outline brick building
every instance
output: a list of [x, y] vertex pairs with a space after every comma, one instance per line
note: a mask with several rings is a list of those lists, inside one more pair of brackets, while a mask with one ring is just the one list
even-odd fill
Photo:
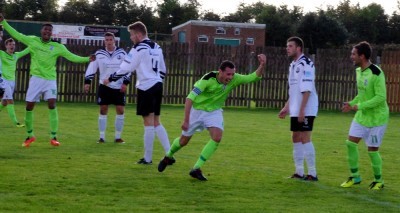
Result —
[[206, 43], [220, 45], [228, 45], [232, 46], [249, 45], [254, 47], [259, 46], [264, 46], [265, 42], [265, 36], [266, 24], [237, 23], [231, 22], [209, 21], [190, 20], [182, 24], [172, 28], [172, 40], [175, 42], [185, 42], [189, 44], [189, 48], [192, 49], [194, 43]]

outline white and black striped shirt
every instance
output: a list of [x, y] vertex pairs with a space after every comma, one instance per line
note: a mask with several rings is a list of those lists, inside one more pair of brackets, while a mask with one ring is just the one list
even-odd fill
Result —
[[[103, 84], [102, 80], [107, 78], [119, 69], [122, 62], [126, 56], [126, 52], [122, 48], [116, 47], [114, 51], [110, 52], [105, 49], [101, 49], [95, 52], [96, 60], [90, 63], [86, 71], [85, 76], [85, 84], [89, 84], [98, 70], [99, 70], [99, 84]], [[119, 80], [114, 82], [110, 82], [107, 86], [114, 89], [120, 89], [122, 84], [130, 84], [130, 78], [131, 74], [129, 73], [122, 76]]]
[[136, 87], [141, 90], [147, 90], [157, 83], [162, 82], [165, 77], [166, 73], [166, 68], [163, 53], [161, 47], [156, 43], [147, 38], [146, 38], [132, 48], [120, 66], [120, 69], [115, 73], [110, 76], [109, 80], [113, 81], [117, 80], [128, 73], [136, 72], [137, 79], [136, 83]]

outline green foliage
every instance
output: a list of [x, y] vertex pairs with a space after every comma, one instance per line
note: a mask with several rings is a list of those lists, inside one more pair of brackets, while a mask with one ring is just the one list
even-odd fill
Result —
[[[209, 138], [208, 132], [196, 133], [189, 144], [175, 155], [178, 162], [161, 173], [157, 172], [157, 164], [164, 154], [160, 144], [156, 139], [154, 146], [153, 165], [147, 166], [134, 164], [143, 154], [143, 132], [142, 119], [135, 115], [135, 108], [129, 104], [126, 108], [126, 123], [123, 134], [126, 144], [116, 144], [110, 142], [113, 138], [114, 108], [110, 109], [108, 119], [107, 144], [96, 144], [98, 133], [97, 128], [98, 106], [94, 104], [58, 103], [60, 121], [59, 138], [62, 144], [60, 147], [50, 147], [48, 135], [48, 111], [44, 102], [36, 106], [34, 123], [37, 139], [28, 149], [21, 147], [25, 134], [25, 130], [16, 128], [9, 122], [0, 122], [0, 133], [3, 137], [0, 143], [0, 212], [200, 212], [363, 212], [399, 212], [400, 188], [398, 151], [400, 147], [398, 126], [400, 119], [398, 114], [392, 115], [380, 152], [384, 161], [383, 176], [385, 180], [385, 188], [381, 191], [371, 191], [366, 188], [373, 178], [370, 163], [365, 146], [360, 143], [360, 170], [364, 182], [353, 188], [345, 189], [338, 187], [349, 175], [346, 159], [345, 141], [353, 115], [334, 112], [320, 112], [315, 124], [313, 139], [316, 150], [319, 181], [314, 183], [299, 181], [285, 178], [293, 173], [291, 136], [289, 130], [289, 119], [281, 120], [277, 118], [277, 110], [224, 109], [225, 130], [224, 137], [217, 151], [202, 169], [210, 180], [203, 183], [189, 177], [188, 172], [197, 159], [202, 148]], [[180, 134], [180, 126], [183, 114], [183, 106], [162, 106], [162, 121], [168, 132], [171, 140]], [[23, 103], [16, 103], [17, 114], [22, 117], [24, 108]], [[0, 118], [5, 121], [9, 119], [3, 109]]]
[[158, 18], [157, 22], [159, 23], [155, 27], [157, 32], [162, 33], [172, 33], [172, 27], [179, 25], [186, 22], [190, 20], [196, 20], [200, 17], [199, 13], [199, 9], [200, 5], [197, 0], [191, 0], [181, 5], [178, 0], [164, 0], [163, 3], [159, 4], [157, 9], [158, 13]]
[[201, 17], [202, 20], [209, 21], [221, 21], [221, 17], [217, 14], [213, 12], [209, 11], [206, 11]]
[[347, 31], [341, 23], [331, 17], [327, 16], [323, 11], [320, 11], [319, 14], [313, 13], [309, 13], [305, 15], [299, 25], [297, 30], [298, 34], [305, 42], [305, 46], [310, 48], [310, 53], [315, 53], [317, 48], [333, 48], [343, 46], [347, 41]]
[[229, 22], [230, 22], [249, 23], [255, 16], [254, 12], [255, 7], [252, 6], [254, 5], [247, 5], [243, 2], [239, 4], [237, 11], [226, 16], [222, 18], [222, 21]]
[[27, 9], [27, 13], [25, 17], [26, 19], [36, 21], [38, 21], [57, 20], [58, 15], [58, 11], [55, 9], [58, 8], [58, 1], [56, 0], [40, 0], [30, 1], [26, 0], [25, 2], [24, 0], [24, 5]]
[[269, 46], [285, 46], [287, 38], [295, 34], [296, 23], [298, 23], [302, 15], [301, 8], [295, 7], [291, 10], [288, 9], [286, 5], [284, 5], [278, 8], [272, 5], [265, 5], [261, 11], [256, 17], [256, 23], [266, 23], [266, 44]]
[[[140, 6], [131, 0], [68, 0], [63, 8], [58, 7], [58, 0], [0, 0], [0, 6], [8, 19], [44, 21], [87, 24], [112, 25], [126, 26], [139, 20], [146, 24], [149, 32], [156, 32], [160, 34], [171, 34], [172, 28], [190, 20], [202, 20], [266, 24], [266, 46], [284, 46], [287, 38], [294, 35], [304, 35], [307, 31], [308, 41], [312, 50], [318, 47], [336, 47], [359, 42], [364, 39], [373, 44], [399, 43], [400, 38], [399, 19], [399, 9], [390, 16], [386, 14], [381, 4], [372, 3], [365, 7], [360, 7], [359, 3], [352, 5], [350, 0], [342, 0], [335, 6], [328, 6], [326, 10], [320, 9], [312, 15], [303, 13], [303, 8], [297, 5], [290, 9], [287, 5], [275, 6], [260, 1], [249, 4], [243, 1], [238, 6], [236, 10], [225, 16], [209, 11], [200, 11], [201, 5], [198, 0], [181, 1], [177, 0], [163, 0], [159, 1], [145, 0]], [[154, 2], [158, 5], [153, 8], [150, 3]], [[306, 24], [309, 22], [318, 26]], [[311, 19], [315, 19], [314, 23]]]
[[24, 0], [15, 0], [11, 2], [8, 2], [2, 6], [2, 13], [3, 11], [5, 15], [11, 19], [24, 20], [28, 11], [27, 7], [25, 7]]
[[400, 15], [398, 14], [393, 14], [390, 19], [389, 22], [389, 28], [390, 42], [393, 43], [400, 43]]
[[93, 13], [91, 7], [91, 6], [88, 0], [70, 0], [62, 7], [59, 13], [59, 20], [60, 22], [69, 23], [91, 23], [91, 24], [95, 23], [95, 17], [91, 14]]

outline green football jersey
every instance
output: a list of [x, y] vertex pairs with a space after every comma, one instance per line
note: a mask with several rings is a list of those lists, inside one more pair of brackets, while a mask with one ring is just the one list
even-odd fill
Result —
[[193, 108], [210, 112], [219, 109], [224, 105], [227, 98], [230, 92], [236, 87], [242, 84], [254, 82], [261, 79], [261, 77], [257, 77], [256, 72], [246, 75], [243, 75], [235, 73], [232, 79], [229, 83], [225, 85], [217, 81], [218, 71], [212, 71], [203, 76], [203, 77], [194, 84], [194, 88], [187, 97], [193, 101]]
[[15, 53], [10, 55], [10, 54], [4, 51], [0, 50], [0, 56], [2, 64], [2, 72], [3, 78], [10, 81], [14, 81], [15, 80], [15, 76], [16, 66], [18, 59], [26, 55], [27, 54], [29, 54], [29, 48], [25, 48], [23, 51], [19, 52], [15, 52]]
[[35, 36], [27, 36], [18, 32], [8, 24], [6, 20], [3, 20], [0, 24], [2, 24], [5, 30], [13, 37], [17, 40], [25, 44], [30, 49], [31, 59], [30, 75], [49, 80], [56, 80], [56, 66], [57, 58], [60, 56], [64, 57], [68, 60], [77, 63], [82, 63], [89, 62], [89, 57], [82, 57], [74, 54], [69, 51], [64, 45], [54, 41], [42, 42], [41, 37]]
[[349, 102], [350, 106], [358, 105], [358, 109], [355, 115], [355, 121], [360, 124], [364, 126], [369, 127], [380, 126], [388, 123], [389, 117], [389, 109], [386, 100], [386, 83], [384, 73], [378, 66], [372, 64], [364, 70], [360, 70], [362, 69], [357, 67], [356, 72], [357, 86], [358, 94], [353, 100]]

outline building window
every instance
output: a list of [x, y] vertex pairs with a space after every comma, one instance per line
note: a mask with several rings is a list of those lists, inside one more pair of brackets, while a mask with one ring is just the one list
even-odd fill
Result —
[[234, 35], [240, 35], [240, 28], [235, 28], [234, 33]]
[[222, 27], [217, 27], [216, 30], [216, 34], [226, 34], [226, 32], [224, 28]]
[[204, 35], [199, 35], [198, 38], [198, 42], [208, 42], [208, 36]]
[[246, 45], [254, 45], [254, 38], [247, 38], [246, 41]]

